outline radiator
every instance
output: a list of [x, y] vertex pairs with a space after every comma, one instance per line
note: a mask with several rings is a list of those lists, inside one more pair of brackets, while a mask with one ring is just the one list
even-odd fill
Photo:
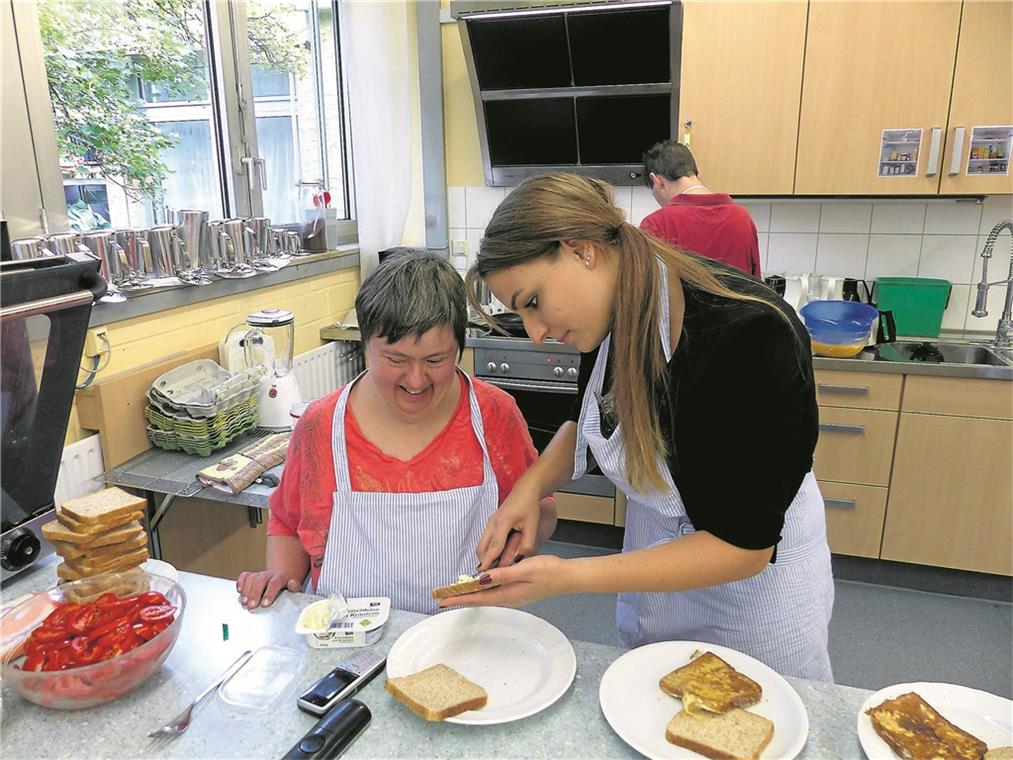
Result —
[[330, 341], [325, 345], [300, 354], [293, 360], [293, 370], [298, 382], [301, 394], [304, 400], [311, 400], [325, 396], [355, 378], [364, 368], [364, 361], [360, 341]]
[[99, 433], [64, 447], [53, 501], [58, 505], [71, 498], [79, 497], [104, 488], [103, 482], [94, 479], [105, 471], [101, 450]]

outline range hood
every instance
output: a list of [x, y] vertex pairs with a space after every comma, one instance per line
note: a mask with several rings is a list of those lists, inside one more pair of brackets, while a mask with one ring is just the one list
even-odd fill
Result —
[[450, 9], [459, 26], [475, 102], [486, 184], [492, 186], [514, 186], [526, 177], [554, 169], [598, 177], [618, 186], [642, 184], [642, 152], [655, 143], [673, 136], [678, 121], [679, 79], [682, 32], [682, 9], [678, 0], [645, 0], [544, 4], [519, 0], [500, 2], [451, 1]]

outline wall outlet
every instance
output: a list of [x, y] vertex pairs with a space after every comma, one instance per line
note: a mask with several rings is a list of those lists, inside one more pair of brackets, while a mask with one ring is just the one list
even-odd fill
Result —
[[83, 353], [85, 357], [96, 357], [106, 353], [110, 350], [107, 327], [97, 327], [88, 330], [85, 337]]
[[455, 256], [467, 255], [467, 240], [453, 240], [451, 243], [451, 253]]

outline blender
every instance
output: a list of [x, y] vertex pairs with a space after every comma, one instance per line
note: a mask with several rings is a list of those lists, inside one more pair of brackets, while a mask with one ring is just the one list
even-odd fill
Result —
[[302, 399], [296, 378], [292, 371], [294, 340], [294, 315], [290, 311], [273, 308], [268, 308], [247, 316], [246, 322], [251, 328], [242, 339], [247, 366], [263, 365], [266, 373], [260, 387], [258, 405], [259, 426], [272, 430], [290, 430], [292, 426], [291, 407]]

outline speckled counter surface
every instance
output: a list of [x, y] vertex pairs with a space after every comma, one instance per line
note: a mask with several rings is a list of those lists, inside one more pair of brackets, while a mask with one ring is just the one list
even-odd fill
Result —
[[[180, 638], [162, 669], [132, 693], [109, 704], [78, 712], [52, 711], [27, 702], [9, 688], [3, 688], [0, 754], [5, 758], [279, 758], [315, 723], [314, 719], [296, 709], [295, 696], [354, 649], [311, 649], [292, 631], [299, 610], [317, 597], [285, 593], [274, 608], [250, 613], [238, 606], [233, 582], [181, 572], [180, 581], [189, 596]], [[553, 706], [520, 722], [489, 726], [470, 726], [428, 723], [411, 715], [385, 692], [381, 675], [357, 695], [372, 711], [372, 723], [343, 756], [350, 758], [600, 758], [639, 757], [608, 726], [598, 704], [598, 685], [604, 671], [623, 651], [617, 648], [573, 640], [577, 663], [574, 684]], [[292, 648], [302, 657], [302, 664], [292, 681], [264, 710], [241, 709], [212, 694], [196, 711], [190, 731], [166, 746], [155, 748], [145, 735], [173, 717], [245, 649], [268, 645]], [[789, 679], [807, 708], [810, 724], [809, 738], [800, 758], [864, 758], [855, 731], [857, 711], [870, 692], [855, 688]], [[3, 588], [3, 601], [55, 584], [55, 573], [49, 564]], [[387, 652], [401, 633], [423, 618], [418, 614], [395, 611], [374, 650]], [[229, 625], [229, 641], [222, 641], [222, 623]]]

